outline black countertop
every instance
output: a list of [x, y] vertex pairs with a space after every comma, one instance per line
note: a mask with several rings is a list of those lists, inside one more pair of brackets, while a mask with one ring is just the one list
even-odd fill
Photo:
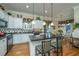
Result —
[[[29, 37], [31, 41], [35, 41], [46, 40], [54, 40], [52, 39], [60, 37], [62, 36], [60, 35], [52, 35], [52, 37], [50, 38], [44, 38], [44, 34], [42, 37], [40, 34], [40, 36], [36, 38], [35, 35], [30, 35]], [[63, 36], [61, 37], [63, 38], [65, 37]]]
[[59, 36], [55, 36], [51, 38], [45, 38], [43, 37], [42, 39], [40, 35], [40, 38], [34, 38], [34, 35], [30, 35], [29, 37], [31, 41], [35, 41], [46, 40], [52, 40], [53, 38], [57, 38]]

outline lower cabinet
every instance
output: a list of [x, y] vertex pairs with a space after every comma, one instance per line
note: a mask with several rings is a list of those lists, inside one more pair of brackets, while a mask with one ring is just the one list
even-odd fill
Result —
[[4, 56], [6, 54], [7, 50], [7, 38], [4, 38], [0, 40], [0, 56]]
[[26, 34], [14, 34], [13, 37], [13, 44], [23, 43], [27, 42], [28, 38], [27, 36], [29, 35]]
[[32, 34], [14, 34], [13, 37], [13, 44], [24, 43], [29, 41], [30, 40], [29, 35], [34, 35]]

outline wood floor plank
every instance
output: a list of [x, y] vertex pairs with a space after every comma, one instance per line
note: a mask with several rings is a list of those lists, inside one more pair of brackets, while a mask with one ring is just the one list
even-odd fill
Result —
[[[6, 56], [30, 56], [29, 49], [29, 43], [24, 43], [22, 44], [18, 44], [13, 46], [13, 47], [8, 53]], [[63, 44], [63, 56], [79, 56], [79, 48], [72, 47], [68, 46], [70, 45], [65, 42], [65, 44]], [[56, 53], [51, 52], [51, 56], [56, 56]]]

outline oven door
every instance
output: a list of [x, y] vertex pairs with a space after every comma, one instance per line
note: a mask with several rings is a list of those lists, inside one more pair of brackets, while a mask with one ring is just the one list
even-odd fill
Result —
[[7, 49], [8, 51], [12, 48], [13, 44], [13, 38], [12, 34], [9, 34], [7, 37]]

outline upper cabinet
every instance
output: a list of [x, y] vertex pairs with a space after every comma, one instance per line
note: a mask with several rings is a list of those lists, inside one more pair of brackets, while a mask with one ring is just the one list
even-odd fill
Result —
[[8, 24], [8, 28], [22, 28], [22, 18], [18, 18], [10, 16], [9, 17]]
[[3, 19], [5, 18], [5, 14], [3, 10], [0, 9], [0, 18]]
[[9, 16], [8, 23], [8, 28], [14, 28], [14, 18], [11, 16]]
[[22, 28], [22, 20], [24, 19], [20, 18], [16, 18], [15, 16], [14, 21], [14, 25], [13, 23], [14, 27], [15, 28]]
[[2, 19], [6, 21], [8, 21], [8, 16], [7, 12], [1, 9], [0, 10], [0, 19]]
[[79, 6], [75, 7], [74, 8], [74, 23], [79, 23]]

